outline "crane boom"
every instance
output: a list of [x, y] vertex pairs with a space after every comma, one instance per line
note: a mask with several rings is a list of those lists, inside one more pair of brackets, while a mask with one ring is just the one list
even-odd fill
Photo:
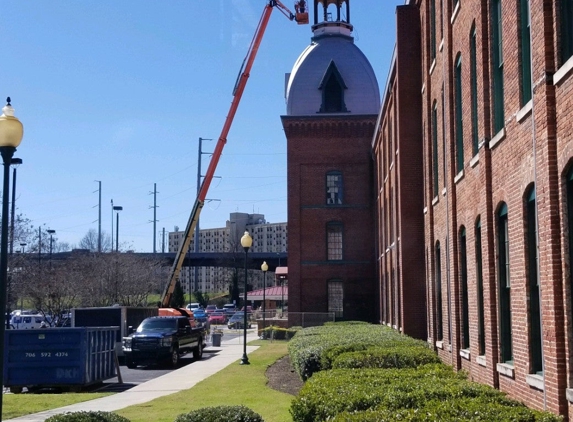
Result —
[[183, 237], [171, 268], [168, 281], [162, 295], [161, 302], [161, 307], [168, 307], [172, 298], [176, 283], [179, 277], [185, 255], [189, 248], [193, 231], [197, 225], [200, 213], [204, 205], [206, 196], [224, 147], [239, 104], [250, 74], [251, 69], [274, 7], [278, 8], [291, 21], [296, 21], [300, 24], [308, 23], [308, 13], [304, 14], [298, 12], [296, 16], [278, 0], [269, 0], [264, 9], [238, 76], [233, 91], [233, 98], [226, 118], [211, 159], [190, 215]]

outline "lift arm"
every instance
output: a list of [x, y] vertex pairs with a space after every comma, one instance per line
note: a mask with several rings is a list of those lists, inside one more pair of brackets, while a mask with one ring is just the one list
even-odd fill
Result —
[[205, 203], [205, 199], [224, 147], [233, 121], [249, 76], [254, 61], [264, 34], [272, 12], [275, 7], [291, 21], [296, 20], [301, 23], [308, 23], [308, 13], [306, 17], [306, 22], [296, 16], [278, 0], [269, 0], [265, 7], [246, 56], [244, 60], [233, 90], [233, 97], [230, 108], [207, 170], [200, 188], [185, 229], [184, 236], [174, 260], [167, 283], [161, 298], [161, 307], [169, 307], [176, 283], [179, 277], [185, 255], [189, 248], [192, 236], [198, 221], [201, 210]]

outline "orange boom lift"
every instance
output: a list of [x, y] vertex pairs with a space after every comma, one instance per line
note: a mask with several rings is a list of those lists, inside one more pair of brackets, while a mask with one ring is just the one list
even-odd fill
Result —
[[161, 298], [161, 307], [169, 307], [176, 283], [179, 277], [185, 255], [189, 249], [191, 238], [197, 224], [201, 210], [204, 205], [206, 196], [224, 147], [227, 141], [227, 137], [244, 90], [250, 74], [251, 69], [264, 34], [272, 12], [276, 8], [290, 20], [302, 24], [308, 24], [308, 13], [305, 0], [300, 0], [295, 3], [296, 15], [292, 12], [278, 0], [269, 0], [264, 9], [248, 51], [242, 65], [234, 87], [231, 105], [207, 170], [200, 188], [186, 227], [183, 240], [180, 245], [169, 274], [169, 279]]

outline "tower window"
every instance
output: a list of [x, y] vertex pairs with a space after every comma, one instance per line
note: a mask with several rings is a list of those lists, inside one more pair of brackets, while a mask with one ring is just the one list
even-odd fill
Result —
[[327, 173], [326, 180], [326, 199], [327, 205], [341, 205], [343, 200], [343, 183], [342, 174], [336, 171]]
[[320, 83], [319, 88], [322, 92], [322, 104], [320, 110], [321, 113], [347, 112], [346, 106], [344, 100], [344, 91], [347, 87], [334, 62], [335, 61], [331, 61]]

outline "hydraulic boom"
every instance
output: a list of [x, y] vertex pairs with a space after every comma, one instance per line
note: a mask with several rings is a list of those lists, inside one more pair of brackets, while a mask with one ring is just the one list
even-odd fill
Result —
[[206, 196], [224, 147], [227, 141], [227, 136], [229, 132], [251, 71], [252, 66], [259, 48], [273, 9], [276, 8], [290, 20], [302, 24], [308, 23], [308, 13], [303, 0], [297, 1], [296, 10], [296, 16], [278, 0], [269, 0], [265, 7], [236, 81], [233, 92], [233, 99], [210, 162], [197, 196], [184, 232], [183, 241], [181, 242], [170, 271], [169, 278], [161, 298], [161, 307], [169, 307], [177, 281], [179, 277], [185, 255], [189, 248], [193, 232], [198, 222], [200, 213], [204, 205]]

